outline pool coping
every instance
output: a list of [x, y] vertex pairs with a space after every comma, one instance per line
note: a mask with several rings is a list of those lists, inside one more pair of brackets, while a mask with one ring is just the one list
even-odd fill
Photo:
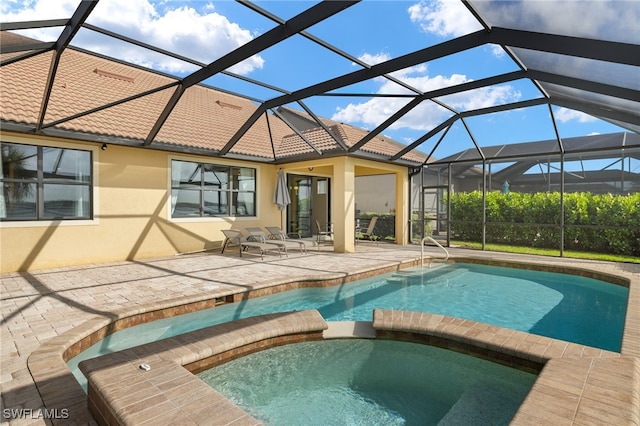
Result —
[[[394, 262], [375, 268], [364, 269], [350, 274], [337, 273], [332, 277], [315, 278], [311, 276], [259, 284], [246, 291], [239, 292], [213, 292], [199, 297], [189, 296], [116, 312], [110, 318], [96, 317], [70, 330], [51, 339], [34, 351], [28, 358], [28, 367], [47, 410], [67, 410], [78, 424], [91, 423], [93, 419], [86, 406], [86, 394], [66, 365], [67, 361], [113, 332], [133, 325], [207, 308], [230, 301], [236, 301], [302, 287], [331, 286], [420, 265], [420, 258], [411, 260]], [[640, 302], [640, 280], [631, 274], [626, 277], [614, 274], [610, 274], [583, 266], [577, 267], [560, 266], [540, 258], [533, 262], [522, 260], [506, 260], [469, 256], [456, 256], [449, 259], [453, 263], [479, 263], [500, 266], [507, 266], [576, 274], [604, 280], [627, 286], [629, 290], [628, 306], [637, 306]], [[628, 308], [621, 355], [640, 356], [640, 312]], [[63, 424], [64, 421], [57, 422], [54, 418], [53, 423]]]

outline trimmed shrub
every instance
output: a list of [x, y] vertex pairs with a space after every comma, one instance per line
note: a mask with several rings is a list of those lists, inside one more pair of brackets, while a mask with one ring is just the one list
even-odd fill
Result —
[[395, 240], [395, 214], [390, 213], [368, 212], [363, 212], [359, 214], [358, 219], [360, 219], [360, 229], [366, 230], [370, 220], [374, 216], [378, 216], [378, 220], [374, 229], [373, 234], [383, 240], [388, 239]]
[[[625, 195], [579, 193], [569, 193], [564, 195], [565, 248], [585, 251], [640, 256], [640, 193]], [[521, 193], [503, 194], [499, 192], [486, 193], [486, 242], [491, 243], [499, 243], [515, 245], [548, 248], [557, 248], [560, 240], [560, 216], [561, 208], [559, 192]], [[462, 240], [478, 242], [482, 240], [482, 191], [451, 194], [451, 219], [452, 237]]]

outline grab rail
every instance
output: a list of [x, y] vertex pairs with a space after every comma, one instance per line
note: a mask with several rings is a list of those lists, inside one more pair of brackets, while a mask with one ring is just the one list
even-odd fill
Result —
[[423, 266], [424, 262], [424, 248], [425, 244], [424, 244], [427, 240], [433, 243], [444, 251], [445, 255], [444, 259], [442, 259], [446, 262], [448, 260], [449, 256], [449, 252], [437, 241], [433, 238], [429, 236], [425, 237], [421, 240], [421, 266]]

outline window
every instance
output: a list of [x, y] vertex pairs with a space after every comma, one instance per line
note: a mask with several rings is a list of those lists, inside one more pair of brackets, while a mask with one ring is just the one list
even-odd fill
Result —
[[92, 156], [90, 151], [18, 144], [2, 142], [0, 146], [1, 156], [0, 182], [3, 188], [0, 194], [0, 221], [29, 221], [63, 219], [90, 219], [92, 215], [92, 177], [91, 172]]
[[171, 171], [171, 214], [172, 218], [187, 217], [234, 216], [255, 216], [256, 186], [256, 169], [236, 167], [172, 160]]

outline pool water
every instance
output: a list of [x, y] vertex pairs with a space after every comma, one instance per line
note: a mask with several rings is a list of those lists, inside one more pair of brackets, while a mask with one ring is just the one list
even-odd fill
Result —
[[246, 356], [198, 374], [200, 378], [256, 418], [268, 425], [471, 425], [508, 425], [536, 379], [535, 375], [462, 354], [424, 345], [402, 342], [367, 340], [330, 340], [281, 346]]
[[333, 287], [298, 289], [165, 319], [125, 329], [111, 335], [69, 361], [68, 365], [82, 384], [86, 382], [76, 365], [82, 360], [221, 323], [261, 314], [296, 310], [317, 309], [327, 321], [371, 321], [374, 308], [408, 310], [433, 313], [473, 320], [613, 351], [620, 351], [628, 293], [628, 288], [592, 279], [572, 275], [470, 264], [448, 264], [433, 268], [405, 270]]

